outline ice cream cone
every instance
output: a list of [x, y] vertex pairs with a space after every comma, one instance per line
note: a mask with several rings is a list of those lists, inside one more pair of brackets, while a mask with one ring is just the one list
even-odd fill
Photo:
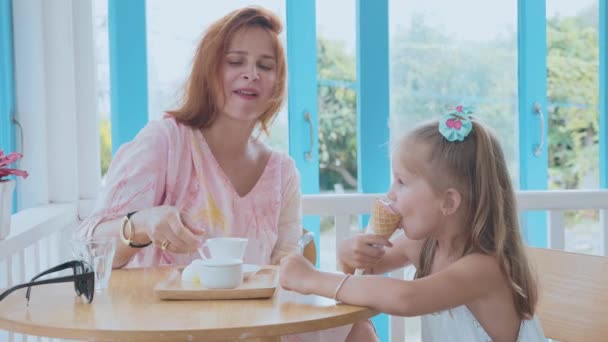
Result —
[[[380, 235], [386, 238], [390, 238], [396, 230], [401, 220], [401, 215], [393, 211], [393, 210], [390, 206], [391, 200], [384, 198], [377, 198], [374, 204], [366, 232], [368, 233]], [[362, 269], [356, 269], [354, 273], [356, 275], [364, 274]]]
[[374, 234], [381, 235], [388, 238], [394, 233], [401, 219], [401, 216], [393, 211], [388, 202], [384, 199], [378, 198], [374, 203], [374, 205], [370, 220], [371, 230]]

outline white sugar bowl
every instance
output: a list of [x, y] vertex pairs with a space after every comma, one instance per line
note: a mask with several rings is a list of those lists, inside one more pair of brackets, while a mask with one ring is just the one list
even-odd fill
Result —
[[206, 288], [215, 289], [230, 289], [235, 288], [241, 285], [243, 280], [242, 266], [244, 262], [240, 259], [230, 258], [212, 258], [202, 260], [197, 270], [199, 274], [200, 283]]

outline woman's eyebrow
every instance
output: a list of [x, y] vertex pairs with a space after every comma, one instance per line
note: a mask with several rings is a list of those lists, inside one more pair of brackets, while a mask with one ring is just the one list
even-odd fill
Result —
[[[246, 55], [250, 54], [246, 51], [238, 50], [230, 50], [226, 53], [229, 54], [233, 54]], [[263, 54], [259, 57], [266, 59], [270, 59], [275, 60], [275, 57], [271, 55]]]

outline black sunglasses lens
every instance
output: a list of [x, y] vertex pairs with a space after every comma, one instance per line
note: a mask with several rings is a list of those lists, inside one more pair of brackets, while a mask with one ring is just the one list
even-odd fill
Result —
[[91, 276], [86, 278], [83, 282], [83, 289], [87, 289], [83, 291], [83, 292], [89, 304], [90, 303], [91, 303], [93, 299], [95, 291], [95, 277], [93, 272]]
[[[78, 275], [83, 273], [83, 267], [81, 263], [79, 263], [75, 265], [73, 269], [74, 271], [74, 275]], [[78, 280], [75, 280], [74, 282], [75, 292], [76, 292], [78, 296], [82, 295], [81, 287]]]

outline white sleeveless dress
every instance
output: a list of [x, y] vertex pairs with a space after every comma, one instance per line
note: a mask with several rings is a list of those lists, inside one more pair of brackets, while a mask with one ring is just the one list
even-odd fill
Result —
[[[458, 307], [431, 314], [425, 315], [421, 317], [421, 330], [423, 342], [433, 342], [437, 341], [446, 342], [459, 342], [463, 341], [472, 342], [491, 342], [492, 340], [474, 316], [467, 306], [463, 305]], [[535, 342], [540, 341], [547, 342], [537, 316], [530, 320], [523, 320], [521, 323], [517, 342]]]

